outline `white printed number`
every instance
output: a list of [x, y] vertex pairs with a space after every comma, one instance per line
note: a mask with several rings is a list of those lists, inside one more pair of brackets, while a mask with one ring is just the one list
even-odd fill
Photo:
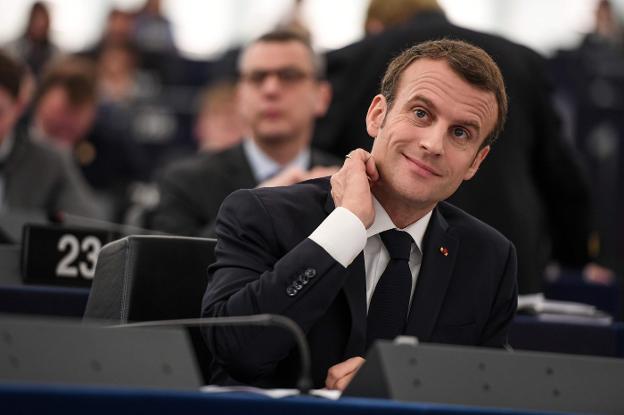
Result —
[[[88, 236], [83, 239], [81, 243], [75, 235], [67, 234], [61, 237], [58, 243], [57, 247], [59, 251], [65, 254], [57, 265], [56, 272], [57, 276], [62, 277], [74, 278], [80, 276], [87, 279], [92, 279], [94, 276], [96, 262], [99, 251], [101, 247], [101, 243], [99, 239], [93, 236]], [[76, 261], [81, 251], [86, 254], [86, 261]]]

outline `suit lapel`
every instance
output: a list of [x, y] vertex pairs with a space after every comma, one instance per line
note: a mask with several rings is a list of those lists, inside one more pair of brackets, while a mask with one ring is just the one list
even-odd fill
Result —
[[439, 312], [444, 300], [447, 288], [452, 277], [454, 265], [459, 246], [459, 240], [448, 232], [448, 224], [437, 207], [433, 214], [423, 242], [423, 255], [421, 267], [413, 296], [411, 308], [409, 313], [406, 334], [418, 337], [422, 341], [429, 341], [437, 320]]
[[[365, 352], [366, 336], [366, 290], [365, 273], [364, 256], [361, 252], [347, 269], [348, 274], [342, 289], [345, 295], [350, 310], [352, 322], [344, 357], [363, 356]], [[328, 191], [325, 207], [327, 214], [331, 213], [335, 207], [333, 200], [329, 191], [329, 180], [325, 178]]]
[[364, 254], [360, 253], [348, 269], [348, 275], [345, 283], [343, 287], [343, 291], [347, 299], [351, 315], [352, 324], [345, 352], [345, 357], [358, 356], [363, 356], [365, 352], [366, 338], [366, 290], [365, 275]]
[[250, 164], [244, 151], [243, 145], [240, 144], [223, 154], [228, 156], [223, 158], [223, 165], [225, 173], [224, 177], [233, 184], [233, 188], [252, 188], [258, 184], [255, 178]]

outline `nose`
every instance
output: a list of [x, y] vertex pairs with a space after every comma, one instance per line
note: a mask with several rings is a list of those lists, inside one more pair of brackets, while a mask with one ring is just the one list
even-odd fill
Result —
[[446, 127], [439, 124], [436, 124], [429, 129], [420, 136], [419, 146], [423, 149], [435, 156], [439, 156], [443, 154], [444, 150], [444, 139], [446, 132]]
[[261, 91], [265, 94], [269, 94], [269, 95], [278, 93], [281, 89], [281, 84], [279, 79], [276, 74], [268, 74], [262, 83], [261, 87]]

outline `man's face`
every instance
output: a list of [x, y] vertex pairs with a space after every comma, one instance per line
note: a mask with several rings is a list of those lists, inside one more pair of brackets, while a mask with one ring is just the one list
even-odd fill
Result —
[[37, 106], [35, 117], [35, 122], [37, 127], [44, 135], [52, 140], [56, 144], [63, 147], [72, 147], [85, 136], [91, 127], [95, 113], [95, 104], [90, 102], [79, 105], [74, 105], [70, 102], [66, 91], [59, 87], [51, 89], [42, 97]]
[[367, 128], [370, 135], [375, 138], [372, 151], [381, 178], [379, 184], [386, 194], [391, 194], [396, 201], [418, 209], [429, 209], [455, 192], [463, 180], [468, 180], [472, 178], [489, 151], [489, 146], [480, 149], [485, 137], [492, 132], [497, 116], [497, 104], [493, 93], [481, 90], [471, 85], [457, 75], [444, 60], [419, 59], [408, 66], [401, 76], [392, 108], [388, 110], [385, 98], [379, 95], [375, 97], [367, 115]]
[[303, 44], [294, 41], [284, 42], [260, 42], [253, 45], [246, 51], [241, 64], [241, 78], [238, 91], [239, 105], [241, 115], [250, 128], [253, 136], [259, 142], [268, 144], [288, 141], [308, 139], [311, 134], [315, 117], [324, 115], [329, 102], [329, 88], [326, 83], [317, 81], [309, 52]]
[[14, 126], [20, 113], [20, 109], [16, 99], [11, 96], [4, 88], [0, 88], [0, 144], [9, 133], [10, 133]]

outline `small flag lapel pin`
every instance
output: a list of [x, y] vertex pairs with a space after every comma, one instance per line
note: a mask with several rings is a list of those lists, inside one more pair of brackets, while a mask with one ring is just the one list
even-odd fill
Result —
[[440, 253], [444, 255], [444, 256], [448, 256], [449, 252], [447, 248], [442, 246], [439, 249]]

